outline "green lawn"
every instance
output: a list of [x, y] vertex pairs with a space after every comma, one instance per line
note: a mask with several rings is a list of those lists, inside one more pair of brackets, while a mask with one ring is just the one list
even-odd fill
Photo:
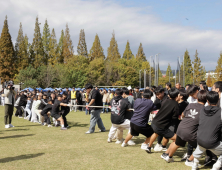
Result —
[[167, 163], [160, 158], [161, 153], [156, 153], [148, 154], [143, 150], [140, 149], [140, 144], [144, 141], [145, 137], [141, 136], [134, 138], [136, 145], [123, 148], [115, 143], [107, 143], [107, 141], [108, 131], [111, 125], [110, 118], [110, 114], [102, 114], [102, 118], [107, 131], [107, 132], [100, 132], [97, 126], [94, 134], [85, 134], [89, 127], [89, 122], [90, 116], [85, 114], [84, 112], [78, 112], [76, 113], [72, 112], [67, 116], [70, 127], [67, 131], [62, 131], [57, 127], [50, 128], [36, 124], [30, 122], [13, 116], [12, 123], [16, 128], [4, 129], [4, 107], [0, 106], [1, 119], [0, 134], [0, 169], [14, 170], [15, 169], [27, 170], [42, 169], [58, 169], [62, 170], [73, 169], [102, 169], [100, 170], [109, 169], [119, 170], [126, 169], [132, 169], [169, 170], [190, 170], [191, 168], [184, 165], [184, 162], [179, 162], [184, 152], [181, 148], [174, 157], [175, 163]]

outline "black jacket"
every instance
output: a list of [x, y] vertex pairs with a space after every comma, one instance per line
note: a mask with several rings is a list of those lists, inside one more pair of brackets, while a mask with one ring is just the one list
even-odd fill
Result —
[[212, 149], [220, 145], [221, 135], [221, 108], [216, 106], [207, 106], [200, 111], [199, 120], [199, 125], [197, 133], [197, 141], [199, 145], [207, 149]]
[[116, 96], [111, 100], [110, 105], [111, 103], [111, 122], [114, 124], [122, 124], [125, 120], [125, 118], [127, 111], [131, 106], [130, 102], [126, 99], [122, 98], [122, 96]]
[[134, 100], [136, 100], [138, 98], [142, 98], [142, 96], [140, 92], [137, 93], [136, 91], [135, 93], [133, 93]]
[[44, 108], [48, 103], [46, 102], [49, 100], [45, 99], [41, 99], [41, 102], [38, 108], [38, 110], [43, 110]]
[[21, 95], [19, 103], [19, 106], [24, 106], [25, 107], [27, 103], [27, 96], [23, 94], [24, 95]]

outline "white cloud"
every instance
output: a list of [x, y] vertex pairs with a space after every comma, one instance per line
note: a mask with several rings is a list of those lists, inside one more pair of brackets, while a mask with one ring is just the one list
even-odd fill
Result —
[[[172, 64], [172, 68], [176, 68], [176, 58], [183, 55], [184, 52], [187, 48], [192, 58], [197, 48], [199, 55], [207, 70], [211, 70], [215, 68], [217, 59], [222, 48], [222, 31], [205, 30], [205, 31], [190, 27], [186, 27], [170, 23], [162, 22], [160, 18], [149, 13], [143, 13], [145, 9], [150, 10], [150, 7], [142, 7], [144, 9], [124, 7], [111, 1], [104, 1], [100, 0], [96, 1], [66, 0], [40, 0], [36, 1], [24, 0], [13, 0], [9, 1], [0, 1], [0, 25], [3, 25], [4, 16], [8, 14], [9, 26], [10, 32], [14, 42], [17, 36], [20, 21], [23, 25], [23, 30], [28, 36], [31, 43], [34, 32], [35, 18], [38, 14], [42, 30], [45, 18], [47, 18], [50, 28], [55, 28], [57, 39], [59, 39], [61, 30], [65, 28], [65, 24], [68, 23], [75, 50], [78, 43], [78, 37], [80, 29], [84, 29], [86, 34], [86, 39], [89, 51], [91, 47], [96, 33], [98, 33], [106, 55], [106, 53], [113, 30], [115, 30], [117, 40], [121, 54], [124, 52], [125, 46], [128, 39], [131, 44], [131, 48], [134, 54], [136, 54], [140, 41], [142, 43], [147, 57], [161, 52], [160, 59], [160, 68], [166, 69], [168, 63]], [[210, 59], [211, 64], [207, 64]]]

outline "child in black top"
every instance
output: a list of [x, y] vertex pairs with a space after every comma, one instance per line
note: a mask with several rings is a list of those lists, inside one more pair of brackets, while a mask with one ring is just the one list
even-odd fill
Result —
[[[179, 108], [178, 104], [179, 96], [179, 90], [175, 88], [172, 88], [169, 92], [170, 99], [167, 99], [163, 102], [161, 107], [158, 113], [153, 120], [151, 125], [152, 129], [153, 127], [154, 133], [151, 137], [150, 141], [149, 146], [146, 151], [148, 152], [146, 153], [151, 153], [151, 147], [153, 143], [159, 135], [163, 136], [164, 138], [164, 143], [167, 143], [168, 139], [175, 141], [176, 137], [177, 136], [173, 133], [175, 132], [169, 129], [169, 128], [172, 123], [173, 122], [178, 119], [179, 113]], [[167, 146], [162, 146], [165, 147]]]
[[222, 164], [222, 152], [221, 131], [221, 123], [222, 119], [221, 114], [221, 108], [217, 106], [218, 100], [219, 100], [219, 96], [217, 92], [212, 91], [207, 93], [207, 101], [209, 105], [205, 107], [205, 108], [201, 110], [199, 118], [199, 126], [197, 132], [197, 142], [198, 144], [196, 149], [193, 154], [194, 158], [194, 163], [191, 170], [195, 170], [199, 168], [198, 167], [199, 160], [204, 152], [208, 149], [216, 155], [220, 156], [219, 157], [217, 161], [213, 166], [212, 170], [218, 170], [221, 168]]

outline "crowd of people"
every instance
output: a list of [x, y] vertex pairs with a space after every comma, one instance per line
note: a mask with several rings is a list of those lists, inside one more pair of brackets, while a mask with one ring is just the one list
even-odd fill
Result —
[[[97, 124], [101, 132], [105, 132], [106, 129], [100, 116], [101, 113], [106, 113], [111, 112], [111, 121], [112, 125], [109, 131], [107, 142], [110, 143], [115, 140], [117, 144], [121, 144], [122, 148], [128, 145], [136, 145], [132, 138], [141, 134], [146, 137], [145, 141], [140, 147], [148, 153], [155, 152], [164, 152], [160, 157], [169, 163], [174, 161], [173, 156], [179, 147], [187, 147], [187, 151], [181, 159], [181, 161], [185, 161], [185, 165], [190, 166], [195, 170], [199, 167], [199, 160], [204, 153], [206, 153], [204, 166], [213, 166], [211, 170], [219, 170], [222, 166], [221, 119], [222, 121], [221, 106], [222, 99], [220, 100], [222, 89], [222, 82], [219, 81], [214, 84], [211, 91], [209, 91], [205, 81], [201, 81], [199, 86], [187, 84], [184, 88], [178, 82], [174, 88], [168, 81], [165, 87], [159, 86], [146, 87], [145, 89], [141, 90], [137, 87], [133, 89], [124, 88], [115, 90], [94, 88], [91, 84], [87, 84], [83, 90], [77, 90], [73, 87], [71, 91], [66, 87], [66, 91], [49, 91], [45, 92], [37, 90], [31, 92], [28, 90], [15, 94], [10, 85], [5, 89], [4, 93], [6, 97], [5, 102], [5, 128], [15, 127], [11, 124], [12, 120], [13, 105], [16, 109], [15, 116], [26, 119], [34, 123], [38, 123], [44, 126], [52, 127], [52, 125], [57, 126], [61, 126], [61, 130], [65, 130], [69, 127], [66, 116], [71, 111], [77, 111], [77, 109], [91, 115], [90, 120], [90, 126], [86, 134], [94, 133], [96, 124]], [[124, 130], [128, 131], [127, 137], [124, 137]], [[157, 140], [157, 144], [153, 147], [153, 143]], [[169, 141], [172, 141], [169, 146]]]

